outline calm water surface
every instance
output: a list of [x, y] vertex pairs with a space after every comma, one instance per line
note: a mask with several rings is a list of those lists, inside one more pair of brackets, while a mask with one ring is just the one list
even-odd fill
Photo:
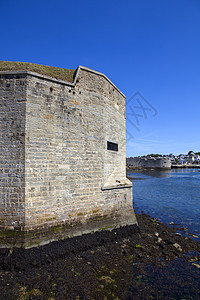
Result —
[[172, 222], [177, 223], [189, 228], [188, 231], [189, 232], [199, 236], [198, 242], [200, 239], [200, 169], [171, 169], [173, 170], [162, 171], [150, 170], [129, 172], [128, 175], [133, 177], [133, 197], [134, 207], [137, 213], [143, 211], [153, 217], [158, 218], [163, 222], [168, 223]]

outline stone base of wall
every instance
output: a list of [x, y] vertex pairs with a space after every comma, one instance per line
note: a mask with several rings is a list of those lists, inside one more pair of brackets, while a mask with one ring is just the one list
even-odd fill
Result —
[[7, 248], [22, 247], [27, 249], [30, 248], [47, 244], [50, 242], [72, 237], [103, 230], [111, 230], [118, 227], [133, 224], [137, 224], [135, 214], [132, 208], [128, 208], [124, 209], [121, 209], [112, 213], [108, 215], [94, 217], [84, 223], [78, 222], [73, 224], [67, 225], [57, 226], [51, 227], [45, 230], [39, 231], [28, 232], [12, 231], [0, 231], [0, 248]]
[[105, 211], [101, 210], [101, 213], [97, 213], [92, 215], [87, 219], [80, 216], [76, 219], [72, 219], [68, 220], [65, 224], [59, 224], [51, 227], [46, 224], [46, 228], [42, 228], [35, 230], [30, 231], [4, 230], [0, 231], [0, 248], [11, 248], [18, 247], [29, 248], [44, 245], [50, 242], [75, 236], [80, 236], [87, 233], [91, 233], [96, 231], [107, 230], [111, 230], [119, 227], [128, 225], [137, 224], [136, 216], [135, 215], [132, 204], [132, 187], [120, 188], [115, 188], [106, 188], [106, 190], [102, 191], [102, 197], [104, 200], [104, 206]]

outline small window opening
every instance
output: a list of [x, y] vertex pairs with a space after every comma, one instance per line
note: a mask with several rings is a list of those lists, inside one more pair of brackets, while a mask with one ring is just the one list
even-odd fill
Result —
[[107, 150], [118, 151], [118, 144], [111, 142], [107, 141]]

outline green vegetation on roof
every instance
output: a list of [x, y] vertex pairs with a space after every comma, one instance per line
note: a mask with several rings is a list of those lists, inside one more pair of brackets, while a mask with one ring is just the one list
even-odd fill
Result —
[[60, 79], [64, 81], [73, 82], [73, 77], [75, 70], [69, 69], [60, 68], [56, 67], [41, 65], [32, 63], [20, 62], [14, 62], [4, 61], [0, 61], [0, 71], [22, 71], [27, 70], [51, 77], [58, 79]]

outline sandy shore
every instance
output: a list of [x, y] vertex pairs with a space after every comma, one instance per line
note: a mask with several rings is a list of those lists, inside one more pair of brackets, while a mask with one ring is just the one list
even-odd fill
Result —
[[50, 300], [57, 299], [120, 299], [200, 299], [200, 245], [189, 237], [178, 234], [176, 227], [172, 228], [144, 214], [137, 215], [139, 226], [128, 226], [111, 231], [103, 231], [53, 243], [37, 248], [27, 250], [16, 249], [11, 253], [6, 249], [0, 249], [0, 291], [1, 299], [46, 299]]

